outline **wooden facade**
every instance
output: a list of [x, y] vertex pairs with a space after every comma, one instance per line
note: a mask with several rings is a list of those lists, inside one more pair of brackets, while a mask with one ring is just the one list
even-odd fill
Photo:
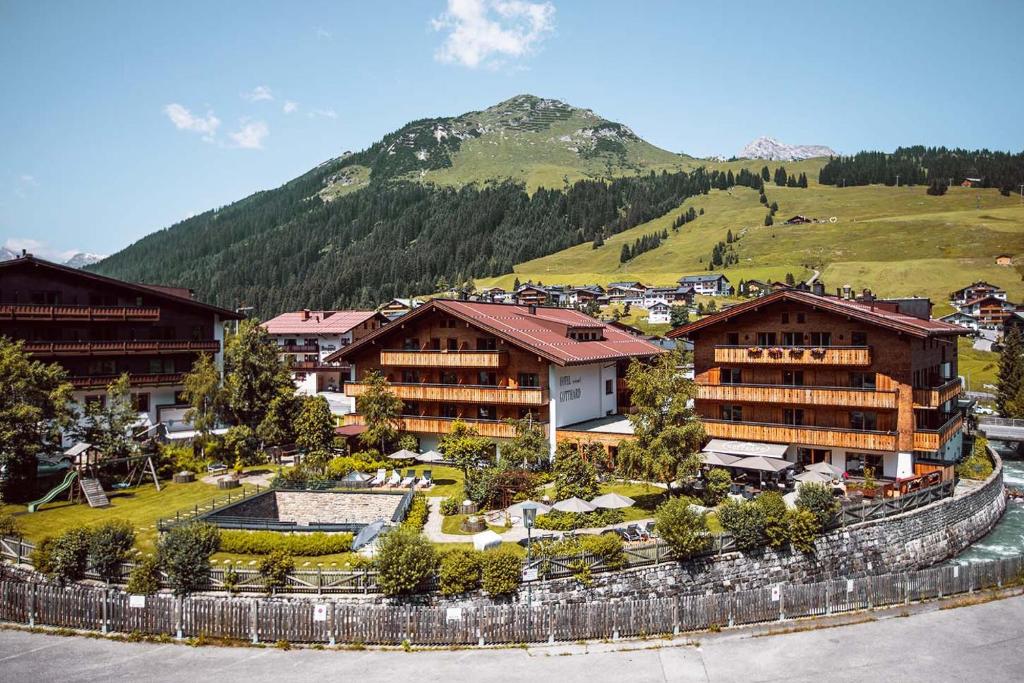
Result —
[[769, 347], [751, 346], [735, 346], [721, 345], [714, 348], [714, 358], [716, 363], [730, 363], [778, 365], [825, 366], [855, 366], [866, 367], [871, 365], [871, 351], [869, 347], [809, 347], [799, 346], [789, 347], [773, 346]]
[[[380, 365], [393, 367], [440, 368], [503, 368], [508, 362], [508, 351], [491, 351], [454, 349], [450, 350], [412, 349], [402, 349], [400, 350], [381, 350], [380, 355]], [[463, 341], [456, 341], [457, 345]]]
[[[539, 388], [506, 387], [448, 384], [414, 383], [396, 383], [391, 385], [391, 390], [400, 398], [407, 401], [431, 401], [517, 405], [545, 406], [548, 402], [548, 390]], [[345, 384], [345, 392], [347, 396], [356, 397], [363, 395], [367, 387], [363, 382]]]

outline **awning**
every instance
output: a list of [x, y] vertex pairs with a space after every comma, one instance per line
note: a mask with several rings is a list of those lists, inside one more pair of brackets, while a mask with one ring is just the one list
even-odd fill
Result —
[[784, 460], [769, 457], [755, 456], [756, 457], [743, 458], [737, 461], [730, 466], [743, 469], [771, 472], [778, 472], [794, 466], [794, 463]]
[[360, 434], [366, 430], [366, 425], [351, 424], [336, 427], [334, 431], [335, 435], [346, 437], [351, 437]]
[[775, 458], [784, 458], [789, 445], [757, 442], [716, 439], [712, 439], [703, 450], [707, 452], [711, 452], [742, 456], [759, 456]]

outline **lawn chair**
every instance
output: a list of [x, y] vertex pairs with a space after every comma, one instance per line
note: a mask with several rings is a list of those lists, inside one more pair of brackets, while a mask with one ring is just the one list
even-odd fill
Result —
[[624, 539], [630, 542], [638, 542], [644, 540], [638, 526], [634, 524], [632, 524], [622, 530]]
[[655, 522], [651, 521], [646, 523], [644, 527], [644, 530], [650, 538], [655, 536]]
[[388, 486], [393, 488], [399, 486], [401, 480], [401, 476], [398, 469], [393, 470], [391, 475], [387, 482]]
[[416, 478], [414, 469], [408, 469], [405, 478], [401, 480], [400, 488], [407, 488], [415, 485]]
[[372, 487], [384, 485], [387, 479], [386, 468], [381, 468], [377, 470], [375, 477], [368, 482], [368, 486]]
[[432, 486], [432, 470], [424, 470], [423, 475], [420, 481], [420, 486], [423, 488], [428, 488]]

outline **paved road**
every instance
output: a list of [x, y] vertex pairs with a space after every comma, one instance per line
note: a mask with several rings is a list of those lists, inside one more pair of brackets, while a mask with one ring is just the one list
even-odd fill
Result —
[[328, 651], [206, 647], [193, 649], [183, 645], [134, 644], [95, 639], [44, 635], [12, 630], [0, 631], [0, 681], [106, 681], [111, 679], [151, 681], [299, 681], [324, 680], [499, 681], [588, 681], [735, 681], [745, 683], [761, 681], [809, 682], [834, 681], [1018, 681], [1024, 678], [1024, 596], [977, 605], [939, 611], [934, 605], [910, 608], [916, 613], [902, 619], [899, 610], [880, 615], [877, 621], [800, 632], [757, 636], [748, 631], [701, 635], [698, 645], [654, 640], [608, 644], [550, 646], [537, 648], [434, 651]]

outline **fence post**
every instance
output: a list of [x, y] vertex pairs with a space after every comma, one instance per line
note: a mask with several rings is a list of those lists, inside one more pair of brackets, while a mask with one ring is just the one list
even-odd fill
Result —
[[27, 609], [28, 623], [30, 627], [35, 627], [35, 608], [36, 600], [37, 584], [34, 582], [30, 584], [31, 590], [26, 595], [28, 603]]
[[555, 641], [554, 612], [555, 608], [553, 604], [549, 604], [548, 608], [549, 616], [549, 636], [548, 640], [552, 645]]
[[481, 608], [477, 607], [476, 609], [477, 615], [477, 629], [478, 645], [482, 647], [485, 643], [485, 639], [483, 633], [483, 623], [480, 614]]
[[734, 615], [735, 611], [736, 595], [735, 591], [731, 591], [728, 593], [729, 597], [729, 602], [728, 625], [731, 627], [735, 625]]
[[337, 624], [336, 623], [336, 603], [332, 601], [329, 615], [330, 622], [329, 637], [329, 644], [332, 646], [336, 645]]
[[779, 620], [781, 621], [785, 620], [785, 611], [784, 598], [785, 594], [783, 589], [785, 584], [779, 583]]
[[176, 636], [179, 641], [183, 638], [183, 596], [178, 595], [175, 601], [174, 608], [174, 615], [176, 632]]
[[104, 587], [102, 595], [102, 610], [101, 615], [102, 619], [101, 626], [101, 632], [104, 634], [108, 633], [109, 605], [110, 590], [109, 584]]
[[259, 641], [258, 614], [259, 599], [253, 599], [250, 603], [250, 630], [251, 642], [256, 645]]
[[682, 597], [677, 595], [673, 609], [673, 635], [678, 636], [681, 630], [681, 604]]

